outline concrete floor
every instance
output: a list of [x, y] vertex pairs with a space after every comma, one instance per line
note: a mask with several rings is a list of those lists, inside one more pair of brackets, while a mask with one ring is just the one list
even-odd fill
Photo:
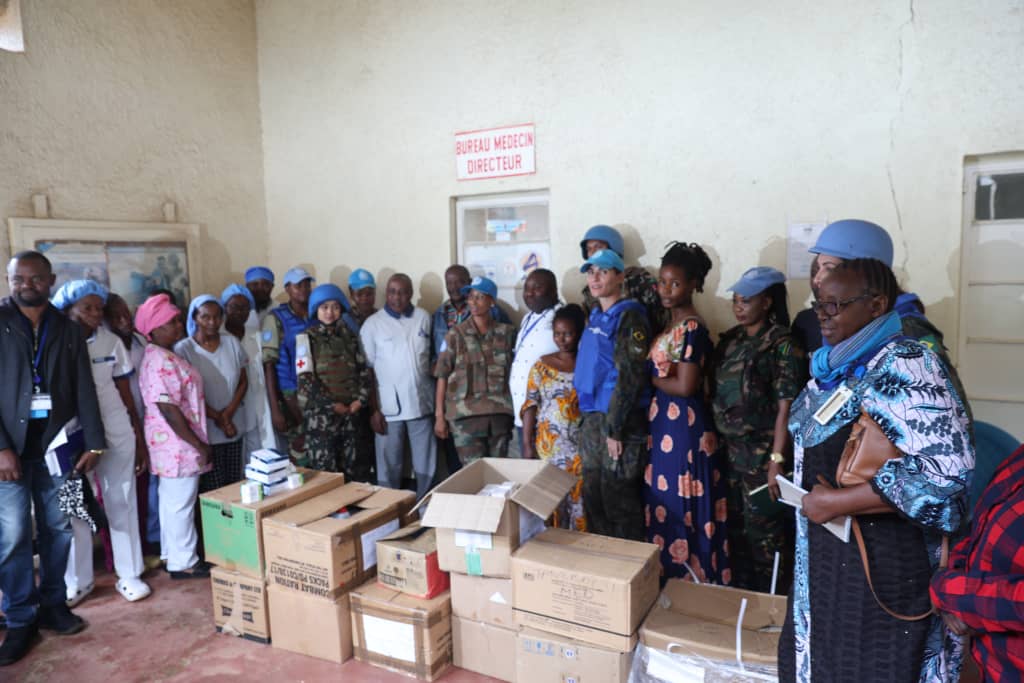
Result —
[[[172, 581], [164, 571], [154, 571], [145, 577], [153, 588], [153, 594], [143, 601], [128, 604], [114, 589], [115, 577], [107, 572], [97, 576], [97, 589], [73, 611], [87, 620], [89, 627], [80, 634], [66, 637], [44, 634], [30, 653], [18, 664], [0, 669], [0, 682], [51, 683], [58, 681], [93, 683], [230, 681], [358, 681], [368, 683], [406, 683], [415, 679], [351, 660], [342, 665], [296, 654], [215, 632], [211, 616], [212, 602], [209, 580]], [[438, 680], [448, 683], [489, 683], [497, 680], [453, 668]]]

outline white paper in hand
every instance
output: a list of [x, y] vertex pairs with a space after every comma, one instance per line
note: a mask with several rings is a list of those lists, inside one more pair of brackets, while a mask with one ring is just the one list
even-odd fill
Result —
[[[780, 501], [797, 509], [802, 509], [802, 499], [808, 492], [781, 475], [775, 475], [780, 487]], [[850, 516], [846, 515], [829, 521], [823, 525], [828, 530], [843, 542], [848, 543], [850, 539], [852, 520]]]

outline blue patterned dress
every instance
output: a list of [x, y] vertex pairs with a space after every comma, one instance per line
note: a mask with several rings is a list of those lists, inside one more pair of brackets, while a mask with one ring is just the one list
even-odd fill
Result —
[[[852, 426], [863, 410], [877, 422], [904, 457], [888, 461], [873, 479], [872, 487], [897, 513], [859, 516], [877, 594], [889, 607], [907, 615], [929, 609], [928, 582], [938, 564], [942, 536], [956, 534], [967, 517], [966, 500], [974, 464], [965, 406], [936, 354], [914, 340], [899, 340], [888, 343], [867, 363], [862, 373], [847, 376], [845, 384], [854, 394], [832, 419], [822, 426], [812, 416], [832, 394], [812, 379], [792, 406], [789, 428], [794, 438], [796, 482], [809, 491], [821, 474], [834, 484], [836, 466]], [[958, 680], [962, 659], [962, 641], [947, 630], [936, 615], [917, 622], [899, 621], [882, 612], [866, 583], [856, 543], [841, 541], [798, 514], [794, 580], [786, 622], [779, 645], [779, 676], [781, 681], [870, 681], [933, 682]]]
[[[657, 390], [649, 408], [650, 430], [650, 457], [645, 472], [643, 492], [647, 539], [661, 548], [662, 578], [686, 577], [692, 579], [691, 571], [703, 583], [729, 584], [730, 576], [726, 546], [726, 481], [722, 475], [712, 423], [701, 389], [695, 397], [679, 397]], [[713, 347], [706, 327], [695, 318], [689, 318], [665, 331], [653, 342], [650, 354], [652, 375], [666, 378], [674, 365], [680, 363], [696, 363], [703, 367]]]

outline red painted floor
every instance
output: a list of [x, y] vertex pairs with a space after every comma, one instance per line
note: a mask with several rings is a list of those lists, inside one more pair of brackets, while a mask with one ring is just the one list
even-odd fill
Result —
[[[415, 679], [350, 660], [339, 665], [216, 633], [210, 615], [212, 607], [209, 580], [173, 581], [162, 570], [145, 576], [154, 590], [150, 597], [137, 603], [127, 603], [115, 590], [112, 574], [99, 574], [95, 591], [73, 611], [88, 621], [89, 627], [78, 635], [63, 637], [45, 634], [25, 659], [13, 666], [0, 668], [0, 681], [38, 682], [115, 683], [163, 681], [185, 683], [200, 681], [230, 682], [355, 681], [370, 683], [407, 683]], [[497, 680], [454, 668], [438, 680], [448, 683], [488, 683]]]

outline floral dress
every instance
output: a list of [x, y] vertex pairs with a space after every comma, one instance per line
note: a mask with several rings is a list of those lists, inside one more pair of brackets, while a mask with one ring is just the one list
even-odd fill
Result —
[[586, 521], [582, 499], [582, 463], [579, 448], [579, 436], [582, 419], [573, 382], [574, 373], [561, 371], [538, 360], [532, 368], [528, 376], [526, 397], [521, 412], [531, 407], [537, 407], [535, 446], [538, 457], [576, 476], [577, 481], [563, 503], [554, 513], [554, 523], [557, 527], [586, 531]]
[[181, 411], [189, 427], [203, 442], [207, 442], [205, 403], [202, 378], [194, 366], [172, 352], [155, 344], [150, 344], [146, 347], [139, 371], [139, 387], [145, 405], [144, 430], [151, 461], [151, 473], [161, 477], [177, 478], [195, 476], [208, 471], [212, 468], [211, 463], [202, 468], [198, 463], [200, 455], [196, 449], [178, 436], [163, 417], [156, 404], [161, 403], [176, 405]]
[[[702, 391], [691, 397], [672, 396], [658, 389], [650, 406], [650, 456], [644, 478], [644, 512], [648, 540], [661, 548], [662, 578], [696, 576], [701, 582], [728, 584], [731, 578], [726, 541], [727, 492], [716, 449], [717, 442]], [[713, 347], [706, 327], [697, 318], [689, 318], [668, 329], [655, 340], [649, 354], [652, 375], [661, 378], [668, 377], [675, 363], [696, 363], [703, 367]]]

